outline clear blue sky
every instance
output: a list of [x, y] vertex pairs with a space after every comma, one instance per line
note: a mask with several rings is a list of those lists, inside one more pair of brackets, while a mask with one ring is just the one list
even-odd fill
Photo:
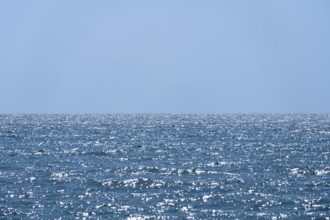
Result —
[[25, 1], [0, 1], [0, 113], [261, 113], [314, 112], [330, 112], [330, 0], [278, 0], [274, 1], [256, 0], [179, 0], [100, 1], [75, 0]]

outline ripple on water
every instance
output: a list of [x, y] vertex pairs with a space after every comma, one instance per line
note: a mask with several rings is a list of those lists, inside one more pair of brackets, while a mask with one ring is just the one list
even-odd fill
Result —
[[110, 218], [119, 219], [231, 219], [273, 219], [328, 218], [330, 209], [329, 192], [330, 165], [328, 161], [328, 152], [330, 115], [256, 115], [28, 115], [24, 116], [0, 115], [0, 218], [35, 219], [53, 219], [68, 218], [85, 219]]

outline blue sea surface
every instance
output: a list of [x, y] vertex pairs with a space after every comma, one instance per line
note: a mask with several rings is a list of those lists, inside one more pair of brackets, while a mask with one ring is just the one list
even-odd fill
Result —
[[163, 114], [135, 114], [127, 115], [116, 114], [112, 115], [0, 115], [0, 219], [330, 219], [330, 114], [235, 114], [203, 115], [183, 114], [179, 115]]

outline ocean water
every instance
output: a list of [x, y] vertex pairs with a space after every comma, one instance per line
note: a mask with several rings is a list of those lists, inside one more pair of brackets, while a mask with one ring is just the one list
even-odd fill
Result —
[[273, 115], [269, 114], [179, 115], [153, 114], [119, 115], [0, 115], [0, 219], [330, 219], [330, 114], [293, 114]]

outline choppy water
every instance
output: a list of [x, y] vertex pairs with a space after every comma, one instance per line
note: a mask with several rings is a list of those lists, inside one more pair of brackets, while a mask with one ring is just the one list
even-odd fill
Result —
[[305, 114], [273, 115], [264, 114], [246, 115], [150, 115], [0, 115], [0, 219], [90, 219], [213, 219], [314, 219], [330, 219], [330, 114]]

